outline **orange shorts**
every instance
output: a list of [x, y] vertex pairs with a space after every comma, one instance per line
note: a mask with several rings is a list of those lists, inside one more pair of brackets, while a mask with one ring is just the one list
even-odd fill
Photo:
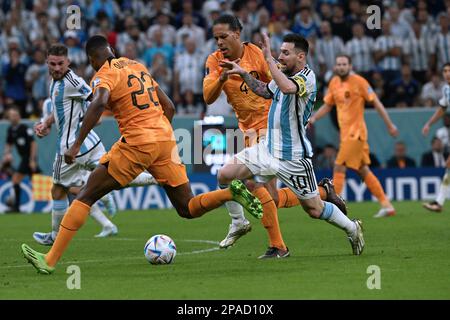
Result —
[[341, 141], [339, 149], [335, 163], [338, 165], [342, 165], [352, 169], [357, 170], [361, 168], [362, 166], [370, 164], [369, 150], [369, 146], [367, 141], [359, 140], [347, 140], [345, 141]]
[[136, 146], [132, 146], [119, 140], [112, 147], [100, 160], [101, 165], [108, 163], [108, 173], [123, 186], [127, 185], [146, 169], [160, 184], [175, 187], [189, 182], [185, 167], [182, 163], [178, 153], [178, 149], [175, 141], [165, 141]]

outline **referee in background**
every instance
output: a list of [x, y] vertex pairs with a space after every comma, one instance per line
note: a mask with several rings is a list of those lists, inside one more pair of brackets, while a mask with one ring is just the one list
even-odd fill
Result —
[[17, 107], [13, 106], [7, 110], [7, 117], [10, 123], [10, 127], [8, 128], [3, 160], [3, 164], [12, 164], [13, 160], [12, 151], [14, 145], [21, 159], [19, 166], [14, 172], [12, 176], [12, 181], [14, 192], [14, 200], [7, 203], [10, 207], [7, 213], [20, 212], [20, 203], [21, 191], [20, 184], [25, 176], [29, 176], [40, 171], [37, 164], [37, 145], [33, 137], [33, 130], [23, 123], [20, 123], [21, 119], [20, 111]]

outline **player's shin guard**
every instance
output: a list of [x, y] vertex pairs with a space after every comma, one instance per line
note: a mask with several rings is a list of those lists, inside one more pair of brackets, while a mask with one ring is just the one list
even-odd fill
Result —
[[59, 230], [60, 225], [67, 210], [69, 205], [69, 202], [67, 198], [63, 200], [53, 200], [52, 209], [52, 238], [55, 239], [57, 234]]
[[448, 168], [447, 168], [439, 189], [437, 199], [436, 197], [436, 202], [441, 206], [443, 206], [447, 195], [450, 184], [450, 169]]
[[377, 199], [383, 207], [390, 206], [391, 206], [390, 202], [387, 198], [381, 184], [376, 176], [371, 172], [370, 172], [365, 176], [364, 181], [367, 186], [369, 190]]
[[341, 172], [336, 172], [336, 170], [333, 174], [333, 183], [336, 193], [336, 194], [341, 195], [343, 190], [344, 185], [346, 176], [346, 174]]
[[282, 238], [281, 232], [280, 230], [277, 212], [277, 208], [270, 194], [265, 187], [260, 187], [253, 191], [253, 193], [260, 201], [263, 207], [263, 212], [262, 223], [266, 229], [268, 233], [270, 242], [270, 247], [275, 247], [279, 249], [286, 250], [286, 246]]
[[[232, 224], [238, 225], [243, 223], [245, 220], [244, 211], [242, 206], [238, 203], [234, 201], [229, 201], [225, 203], [225, 205], [231, 218], [232, 218]], [[219, 185], [219, 189], [224, 189], [228, 188], [228, 185]]]
[[61, 226], [55, 241], [51, 249], [47, 254], [45, 258], [47, 264], [52, 267], [56, 265], [65, 250], [72, 239], [75, 235], [78, 230], [85, 222], [90, 211], [90, 207], [82, 202], [77, 200], [74, 200], [71, 206], [70, 206], [61, 223]]
[[355, 230], [355, 223], [348, 218], [342, 211], [340, 211], [338, 207], [333, 204], [329, 202], [324, 201], [324, 207], [322, 213], [320, 217], [321, 220], [325, 220], [331, 224], [345, 231], [349, 234], [353, 233]]
[[210, 192], [201, 194], [192, 198], [188, 203], [189, 213], [194, 219], [203, 215], [207, 212], [212, 210], [220, 206], [226, 202], [232, 200], [233, 198], [232, 194], [229, 188], [221, 190], [217, 190]]

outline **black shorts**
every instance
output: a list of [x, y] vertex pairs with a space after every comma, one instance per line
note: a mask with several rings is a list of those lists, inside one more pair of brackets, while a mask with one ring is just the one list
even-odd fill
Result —
[[17, 172], [26, 175], [30, 175], [34, 173], [38, 173], [41, 172], [38, 166], [36, 169], [37, 170], [33, 172], [29, 165], [29, 161], [27, 160], [21, 160], [21, 161], [17, 169]]

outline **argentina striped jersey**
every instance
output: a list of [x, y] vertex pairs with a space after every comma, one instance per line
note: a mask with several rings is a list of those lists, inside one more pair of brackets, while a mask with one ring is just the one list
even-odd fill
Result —
[[269, 152], [276, 158], [287, 160], [296, 160], [300, 158], [311, 158], [313, 155], [313, 150], [310, 142], [306, 136], [306, 126], [312, 112], [316, 98], [317, 91], [316, 78], [314, 72], [307, 66], [289, 79], [295, 82], [298, 89], [296, 94], [283, 94], [273, 79], [267, 87], [273, 96], [272, 103], [270, 107], [268, 121], [268, 129], [266, 142]]
[[440, 100], [439, 101], [439, 105], [444, 108], [449, 108], [450, 106], [450, 86], [449, 84], [445, 84], [442, 89], [442, 96]]
[[[50, 86], [50, 95], [52, 111], [55, 118], [55, 123], [57, 130], [57, 154], [63, 155], [67, 149], [69, 149], [76, 139], [80, 128], [81, 128], [82, 120], [88, 106], [87, 100], [92, 93], [91, 89], [82, 78], [77, 76], [73, 71], [69, 70], [61, 80], [52, 80]], [[79, 156], [85, 154], [101, 143], [100, 139], [92, 129], [80, 148]], [[43, 112], [46, 112], [46, 105], [44, 104]]]

